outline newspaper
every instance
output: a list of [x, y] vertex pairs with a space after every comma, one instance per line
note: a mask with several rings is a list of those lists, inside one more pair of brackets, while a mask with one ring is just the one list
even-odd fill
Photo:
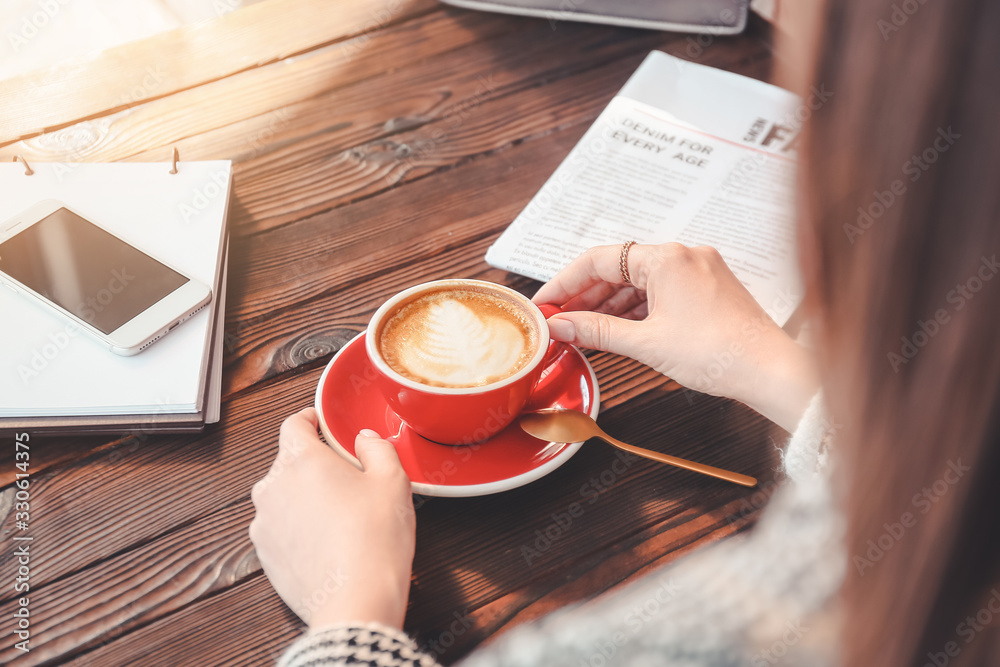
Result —
[[783, 326], [801, 300], [802, 291], [796, 255], [794, 205], [798, 132], [809, 109], [794, 94], [766, 83], [652, 51], [537, 194], [485, 254], [491, 266], [546, 281], [587, 248], [631, 240], [652, 244], [674, 241], [689, 245], [716, 246], [738, 278], [778, 324]]

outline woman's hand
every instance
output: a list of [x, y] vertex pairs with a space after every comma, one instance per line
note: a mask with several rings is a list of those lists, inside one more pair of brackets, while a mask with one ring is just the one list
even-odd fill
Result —
[[533, 300], [539, 304], [552, 303], [569, 312], [549, 318], [550, 334], [554, 339], [629, 356], [656, 369], [685, 386], [705, 393], [739, 399], [788, 430], [793, 430], [819, 384], [811, 355], [778, 327], [728, 268], [718, 251], [708, 246], [690, 248], [674, 242], [657, 246], [633, 245], [627, 257], [632, 286], [624, 282], [619, 266], [621, 246], [597, 246], [577, 258], [538, 291]]
[[257, 512], [248, 530], [264, 572], [283, 601], [312, 628], [346, 622], [377, 622], [400, 629], [405, 614], [415, 542], [415, 521], [410, 484], [392, 445], [370, 431], [364, 431], [356, 438], [356, 452], [364, 468], [363, 472], [330, 449], [317, 436], [318, 415], [312, 407], [287, 418], [281, 428], [277, 456], [267, 475], [254, 485], [251, 496]]

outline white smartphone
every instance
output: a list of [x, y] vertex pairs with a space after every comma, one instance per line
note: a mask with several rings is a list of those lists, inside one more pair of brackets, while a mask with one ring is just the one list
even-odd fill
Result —
[[43, 200], [0, 226], [0, 280], [7, 288], [31, 298], [70, 319], [108, 345], [113, 352], [125, 356], [136, 355], [206, 306], [212, 300], [209, 287], [123, 240], [57, 200]]

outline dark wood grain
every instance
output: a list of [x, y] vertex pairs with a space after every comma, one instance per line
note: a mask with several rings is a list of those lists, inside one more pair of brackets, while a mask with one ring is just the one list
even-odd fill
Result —
[[[419, 644], [445, 664], [451, 664], [484, 639], [569, 604], [590, 598], [594, 590], [610, 590], [701, 546], [731, 534], [751, 522], [756, 516], [742, 513], [740, 502], [718, 510], [733, 520], [723, 526], [708, 527], [704, 519], [662, 522], [621, 541], [609, 553], [595, 554], [568, 565], [555, 577], [535, 580], [529, 587], [508, 593], [481, 607], [471, 608], [463, 604], [443, 611], [436, 625], [413, 626], [408, 620], [406, 629], [414, 633]], [[156, 665], [158, 660], [174, 664], [249, 665], [272, 666], [287, 646], [302, 633], [303, 626], [279, 600], [264, 577], [258, 575], [237, 586], [188, 606], [166, 618], [124, 634], [112, 629], [107, 637], [88, 652], [63, 664], [77, 666], [109, 667], [137, 660]], [[219, 642], [219, 637], [239, 635], [239, 643]], [[465, 631], [457, 635], [450, 630], [455, 619]]]
[[[443, 276], [442, 265], [457, 268], [456, 261], [480, 269], [484, 250], [523, 207], [577, 141], [608, 98], [604, 91], [589, 99], [590, 90], [602, 91], [622, 80], [638, 63], [642, 55], [551, 84], [568, 101], [548, 104], [541, 113], [537, 95], [513, 95], [486, 102], [462, 128], [465, 138], [444, 132], [432, 155], [387, 162], [373, 175], [358, 167], [372, 187], [384, 191], [394, 169], [424, 170], [460, 145], [459, 151], [468, 151], [461, 169], [441, 169], [421, 179], [348, 206], [339, 207], [266, 233], [251, 236], [233, 246], [247, 268], [245, 281], [236, 282], [236, 289], [255, 295], [255, 299], [235, 299], [227, 314], [230, 346], [243, 367], [252, 367], [258, 375], [245, 378], [236, 369], [226, 387], [231, 391], [269, 376], [262, 365], [273, 363], [276, 371], [288, 370], [289, 357], [274, 360], [274, 354], [288, 351], [262, 345], [262, 337], [323, 340], [325, 333], [316, 330], [320, 322], [358, 332], [382, 300], [407, 285]], [[329, 308], [352, 311], [360, 320], [346, 322]], [[349, 177], [340, 200], [359, 194]], [[411, 142], [431, 141], [433, 122], [416, 132], [428, 137]], [[362, 306], [350, 293], [359, 290], [372, 298]], [[335, 186], [327, 189], [328, 204], [337, 205]], [[464, 268], [447, 275], [469, 276]], [[501, 119], [497, 127], [489, 119]], [[335, 177], [330, 184], [344, 183]]]
[[[745, 35], [699, 42], [687, 36], [466, 12], [428, 1], [319, 3], [314, 0], [270, 0], [212, 21], [0, 84], [0, 158], [20, 153], [37, 160], [159, 160], [176, 144], [184, 159], [233, 158], [236, 170], [222, 421], [199, 436], [131, 434], [121, 438], [55, 438], [33, 448], [32, 653], [0, 647], [0, 663], [19, 665], [271, 665], [302, 628], [265, 579], [245, 531], [253, 513], [248, 491], [274, 458], [277, 427], [285, 415], [310, 404], [321, 369], [386, 297], [413, 283], [452, 275], [500, 281], [530, 295], [539, 284], [484, 265], [485, 249], [533, 195], [651, 48], [760, 78], [769, 78], [770, 30], [755, 19]], [[776, 433], [762, 417], [733, 402], [692, 393], [634, 361], [606, 353], [587, 353], [601, 383], [603, 427], [627, 442], [757, 476], [765, 486], [750, 490], [645, 461], [630, 461], [623, 472], [615, 450], [593, 441], [546, 479], [502, 494], [472, 499], [418, 498], [418, 547], [406, 627], [450, 664], [488, 638], [566, 604], [588, 599], [752, 524], [773, 485]], [[171, 74], [153, 90], [129, 92], [146, 66], [169, 61]], [[12, 535], [10, 470], [0, 469], [0, 535]], [[537, 541], [574, 501], [586, 508], [582, 516], [549, 542]], [[0, 626], [8, 637], [14, 591], [0, 592]], [[440, 646], [455, 617], [464, 618], [469, 629]], [[3, 541], [0, 564], [11, 567], [13, 545]]]
[[[638, 460], [617, 458], [616, 451], [594, 441], [538, 488], [534, 485], [499, 495], [459, 501], [440, 499], [418, 499], [418, 542], [436, 547], [418, 551], [409, 614], [425, 642], [446, 631], [455, 611], [474, 620], [476, 627], [455, 648], [455, 653], [527, 614], [538, 613], [556, 600], [569, 604], [616, 584], [694, 542], [727, 534], [751, 521], [761, 504], [750, 500], [757, 491], [717, 482], [706, 487], [694, 474]], [[245, 531], [253, 510], [245, 493], [220, 510], [101, 562], [99, 576], [89, 567], [40, 587], [35, 609], [40, 618], [36, 647], [26, 664], [36, 664], [92, 648], [102, 653], [101, 644], [141, 627], [189, 606], [201, 597], [245, 584], [260, 571]], [[647, 393], [638, 411], [633, 404], [609, 411], [601, 421], [609, 431], [642, 445], [753, 472], [767, 481], [771, 464], [766, 430], [742, 408], [727, 401], [707, 398], [690, 407], [678, 392]], [[748, 441], [744, 426], [756, 423], [754, 442], [737, 457], [710, 452], [704, 443], [737, 436]], [[572, 526], [552, 532], [556, 519], [575, 501], [585, 508]], [[693, 415], [697, 438], [678, 437], [670, 423]], [[14, 603], [0, 604], [0, 614], [10, 613]], [[0, 650], [0, 660], [11, 658], [13, 649]], [[636, 517], [631, 522], [620, 521], [625, 512]], [[549, 542], [538, 542], [542, 533], [553, 536]], [[216, 500], [221, 506], [231, 500], [227, 495]], [[225, 634], [234, 628], [220, 627], [215, 630]], [[490, 515], [488, 524], [476, 519]]]
[[[50, 545], [32, 559], [32, 585], [41, 586], [153, 539], [214, 510], [248, 496], [251, 485], [264, 475], [274, 457], [278, 427], [284, 416], [311, 404], [320, 368], [251, 391], [227, 403], [222, 424], [198, 439], [187, 436], [151, 436], [127, 448], [96, 453], [57, 474], [34, 480], [33, 535], [36, 541]], [[749, 461], [731, 460], [721, 463], [712, 444], [720, 438], [718, 432], [701, 425], [694, 431], [693, 451], [677, 449], [670, 453], [724, 467], [747, 470]], [[683, 392], [667, 392], [678, 408], [669, 419], [654, 409], [647, 414], [663, 429], [676, 422], [689, 423], [696, 408], [712, 404], [710, 399], [689, 404]], [[642, 446], [660, 431], [645, 430], [631, 440]], [[8, 541], [0, 555], [0, 559], [8, 563], [17, 545]], [[744, 411], [743, 425], [762, 429], [763, 424]], [[605, 407], [615, 399], [613, 388], [603, 387]], [[0, 529], [7, 533], [13, 529], [13, 516], [8, 516]], [[0, 600], [11, 600], [14, 591], [3, 591]], [[482, 500], [468, 500], [464, 507], [473, 508]], [[87, 525], [87, 531], [73, 531], [78, 525]], [[712, 414], [706, 421], [719, 427]], [[536, 487], [520, 493], [537, 493]], [[661, 446], [655, 440], [650, 446], [655, 449]], [[731, 457], [741, 453], [726, 451]], [[642, 395], [657, 396], [655, 391]]]
[[[605, 30], [585, 25], [567, 27], [553, 34], [545, 22], [529, 22], [519, 30], [449, 51], [413, 67], [364, 81], [281, 111], [280, 130], [272, 140], [263, 124], [274, 125], [274, 118], [259, 118], [248, 128], [225, 128], [227, 153], [220, 153], [213, 136], [196, 136], [174, 142], [195, 159], [237, 158], [237, 193], [240, 203], [233, 221], [237, 228], [260, 232], [382, 191], [426, 174], [429, 170], [451, 167], [477, 155], [580, 122], [591, 122], [652, 47], [682, 53], [684, 41], [668, 34], [626, 30], [610, 39]], [[746, 38], [721, 41], [703, 55], [703, 62], [759, 77], [769, 70], [766, 46]], [[290, 187], [301, 193], [291, 207], [280, 195]], [[556, 62], [544, 56], [553, 47], [571, 57]], [[144, 153], [128, 159], [158, 159], [158, 155]], [[592, 74], [589, 69], [602, 64], [608, 67]], [[588, 78], [565, 80], [584, 72]], [[241, 150], [232, 154], [234, 142]]]
[[[264, 261], [247, 256], [245, 270], [230, 281], [235, 285], [227, 318], [227, 345], [231, 367], [257, 368], [257, 375], [245, 380], [239, 371], [227, 375], [227, 393], [297, 366], [303, 359], [313, 362], [337, 350], [330, 343], [347, 332], [316, 331], [318, 312], [346, 288], [342, 278], [349, 274], [358, 286], [388, 266], [412, 263], [417, 255], [426, 260], [442, 248], [458, 249], [451, 256], [462, 255], [460, 240], [498, 233], [527, 202], [643, 56], [655, 38], [665, 49], [683, 53], [690, 38], [629, 30], [609, 41], [606, 28], [570, 25], [555, 34], [570, 34], [563, 46], [575, 48], [573, 65], [540, 70], [548, 85], [539, 88], [538, 52], [530, 51], [532, 58], [505, 56], [490, 72], [502, 71], [510, 85], [483, 98], [482, 75], [463, 74], [460, 66], [465, 50], [449, 55], [445, 64], [432, 59], [419, 83], [448, 64], [459, 69], [438, 72], [438, 85], [448, 84], [442, 95], [452, 101], [443, 107], [438, 122], [411, 113], [407, 123], [386, 111], [370, 125], [380, 129], [425, 124], [394, 145], [432, 146], [432, 150], [396, 158], [394, 182], [413, 180], [428, 171], [421, 163], [436, 159], [439, 175], [402, 192], [386, 192], [386, 197], [304, 219], [301, 225], [247, 243]], [[701, 60], [760, 77], [767, 73], [766, 45], [755, 37], [721, 40], [700, 54]], [[250, 135], [254, 153], [270, 156], [292, 143], [315, 143], [315, 120], [299, 124], [298, 117], [279, 114], [281, 125]], [[269, 184], [278, 170], [242, 171], [238, 163], [233, 224], [249, 220], [250, 230], [279, 224], [293, 213], [281, 212], [275, 219], [253, 217], [242, 198], [260, 182], [267, 182], [272, 199], [284, 191]], [[332, 176], [327, 180], [306, 179], [297, 189], [317, 187], [324, 198], [320, 207], [343, 207], [352, 201], [351, 186]], [[505, 146], [535, 144], [528, 154], [491, 159], [488, 165], [465, 164], [456, 174], [439, 162], [444, 154], [461, 164], [479, 156], [486, 158]], [[484, 226], [469, 230], [467, 207], [479, 207], [483, 182], [495, 184], [486, 190], [495, 208]], [[482, 14], [465, 14], [442, 21], [456, 33], [479, 32]], [[290, 332], [273, 327], [282, 307], [296, 300], [301, 304], [293, 316], [293, 327], [308, 321], [310, 327]], [[195, 91], [187, 91], [140, 107], [159, 106], [169, 127], [172, 107], [186, 111], [192, 99], [166, 106], [166, 102]], [[551, 29], [539, 20], [518, 38], [539, 44]], [[430, 17], [420, 17], [412, 35], [420, 45], [440, 35], [425, 33]], [[519, 51], [517, 42], [490, 43], [491, 59]], [[393, 75], [389, 84], [371, 86], [379, 90], [408, 89], [410, 77]], [[405, 273], [381, 292], [383, 298], [418, 279]], [[358, 109], [377, 108], [380, 95], [362, 92]], [[87, 450], [75, 446], [54, 456], [52, 460], [72, 460]], [[107, 138], [101, 146], [131, 146], [135, 136]], [[440, 264], [426, 262], [420, 280], [439, 276]], [[262, 347], [259, 340], [243, 344], [254, 329], [262, 329], [269, 342]], [[439, 211], [441, 192], [456, 192], [447, 212]], [[319, 73], [330, 74], [321, 62], [305, 80], [310, 91]], [[419, 255], [406, 242], [389, 248], [385, 239], [409, 241], [420, 238]], [[271, 290], [243, 299], [243, 280], [254, 281], [248, 288]], [[618, 59], [590, 71], [579, 68], [618, 55]], [[238, 234], [233, 243], [237, 263], [245, 245]], [[262, 83], [256, 79], [232, 90], [256, 90]], [[233, 91], [226, 89], [220, 96], [203, 98], [202, 103], [222, 100]], [[461, 259], [471, 261], [483, 255], [478, 247]], [[275, 69], [272, 79], [288, 80], [289, 72]], [[392, 186], [377, 179], [370, 186], [386, 191]], [[221, 106], [226, 109], [243, 109], [247, 100], [240, 98], [238, 104]], [[491, 140], [491, 152], [476, 154], [475, 150]], [[441, 233], [442, 215], [455, 221]], [[267, 67], [235, 75], [233, 79], [263, 72]], [[357, 317], [366, 322], [376, 303]], [[318, 289], [327, 293], [327, 299], [313, 301]], [[281, 301], [275, 304], [270, 292], [281, 292]], [[153, 138], [163, 136], [140, 124]], [[329, 60], [326, 48], [320, 50], [323, 63]], [[220, 157], [226, 154], [214, 153], [195, 157]], [[243, 303], [254, 311], [239, 312]], [[274, 369], [261, 366], [269, 358]], [[456, 228], [463, 236], [450, 239]], [[329, 121], [336, 127], [343, 124], [335, 118]], [[215, 83], [220, 87], [231, 82], [227, 79]], [[364, 146], [347, 151], [373, 150]], [[503, 196], [493, 196], [499, 185]], [[475, 199], [465, 194], [477, 190]], [[392, 30], [407, 32], [403, 25]], [[332, 58], [342, 63], [343, 54]], [[379, 71], [373, 66], [361, 71]], [[351, 245], [351, 238], [363, 240]]]

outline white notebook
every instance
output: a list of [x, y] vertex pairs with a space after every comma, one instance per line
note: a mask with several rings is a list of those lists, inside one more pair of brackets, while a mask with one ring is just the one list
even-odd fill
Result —
[[[208, 307], [133, 358], [116, 355], [84, 331], [75, 331], [64, 318], [25, 297], [0, 288], [0, 417], [68, 417], [73, 416], [195, 413], [203, 410], [213, 333], [212, 318], [217, 309]], [[0, 164], [0, 220], [6, 220], [43, 199], [56, 199], [213, 288], [213, 307], [220, 283], [232, 170], [230, 161], [179, 162], [177, 174], [169, 174], [170, 163], [57, 164], [53, 163], [31, 164], [35, 174], [28, 176], [20, 163]]]

